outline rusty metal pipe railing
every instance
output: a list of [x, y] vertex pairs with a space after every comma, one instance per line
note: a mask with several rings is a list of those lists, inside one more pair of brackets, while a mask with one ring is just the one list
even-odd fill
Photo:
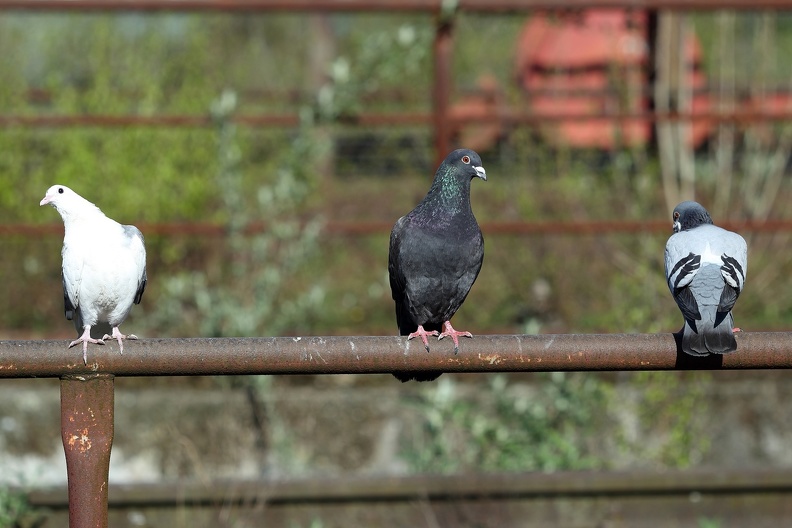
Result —
[[174, 338], [141, 340], [129, 343], [127, 350], [122, 356], [113, 344], [89, 348], [88, 365], [84, 365], [79, 350], [67, 349], [65, 340], [31, 341], [0, 341], [0, 378], [83, 376], [101, 374], [124, 376], [285, 374], [365, 374], [388, 373], [400, 370], [457, 372], [618, 371], [712, 369], [792, 369], [792, 332], [744, 332], [737, 335], [739, 349], [736, 353], [699, 359], [677, 352], [677, 336], [673, 334], [624, 334], [482, 335], [463, 341], [457, 355], [447, 341], [434, 342], [428, 354], [420, 343], [400, 337], [347, 337]]

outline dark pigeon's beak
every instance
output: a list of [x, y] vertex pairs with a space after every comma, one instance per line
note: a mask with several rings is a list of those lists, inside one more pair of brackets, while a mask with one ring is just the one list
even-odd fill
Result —
[[475, 166], [472, 168], [474, 168], [478, 177], [485, 181], [487, 180], [487, 177], [486, 172], [484, 168], [479, 166]]
[[681, 224], [679, 221], [675, 221], [673, 224], [673, 232], [675, 233], [679, 233], [681, 230]]

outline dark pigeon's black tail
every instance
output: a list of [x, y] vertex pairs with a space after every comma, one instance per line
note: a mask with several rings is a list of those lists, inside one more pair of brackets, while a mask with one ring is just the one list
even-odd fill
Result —
[[435, 381], [443, 372], [435, 371], [402, 371], [392, 373], [394, 377], [403, 383], [413, 380], [420, 382]]

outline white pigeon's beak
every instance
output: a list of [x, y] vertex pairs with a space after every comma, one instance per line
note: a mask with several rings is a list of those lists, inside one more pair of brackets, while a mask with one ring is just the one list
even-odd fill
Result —
[[50, 203], [50, 199], [49, 196], [45, 196], [40, 202], [40, 206], [42, 206]]
[[486, 172], [484, 168], [479, 166], [475, 166], [472, 168], [474, 168], [478, 177], [485, 181], [487, 180], [487, 177]]

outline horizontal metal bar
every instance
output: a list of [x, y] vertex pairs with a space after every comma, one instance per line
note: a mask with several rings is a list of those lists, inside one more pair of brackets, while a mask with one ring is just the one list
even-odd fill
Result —
[[399, 371], [484, 372], [691, 370], [710, 369], [792, 369], [792, 332], [764, 333], [743, 332], [738, 334], [738, 351], [728, 355], [696, 358], [677, 351], [677, 336], [669, 334], [589, 334], [523, 335], [479, 335], [462, 343], [456, 356], [449, 341], [432, 342], [430, 354], [419, 343], [400, 337], [350, 337], [172, 338], [138, 340], [128, 343], [127, 352], [121, 355], [113, 344], [89, 347], [87, 367], [77, 349], [67, 349], [67, 340], [27, 341], [0, 341], [0, 378], [45, 377], [105, 373], [123, 376], [275, 374], [372, 374]]
[[[500, 123], [508, 125], [539, 125], [549, 123], [591, 121], [628, 122], [663, 122], [708, 121], [714, 123], [744, 123], [792, 121], [792, 105], [789, 110], [779, 111], [736, 110], [732, 112], [675, 112], [667, 113], [643, 112], [587, 112], [538, 114], [511, 109], [503, 109], [496, 111], [470, 111], [463, 108], [453, 109], [447, 119], [452, 126], [459, 127], [474, 123]], [[213, 125], [213, 121], [209, 116], [193, 115], [39, 115], [0, 115], [0, 128], [38, 128], [89, 127], [116, 128], [122, 127], [189, 128], [208, 127]], [[371, 126], [410, 126], [431, 124], [433, 116], [428, 113], [409, 112], [405, 113], [364, 113], [337, 118], [337, 123], [344, 125]], [[299, 116], [295, 114], [236, 115], [230, 119], [237, 124], [250, 127], [294, 127], [299, 125]]]
[[[705, 494], [733, 494], [792, 493], [792, 471], [785, 469], [730, 469], [719, 468], [663, 471], [633, 471], [490, 473], [477, 473], [446, 475], [389, 476], [335, 476], [331, 478], [309, 478], [270, 480], [221, 480], [206, 482], [152, 482], [136, 484], [114, 484], [110, 490], [110, 508], [153, 506], [162, 507], [182, 507], [186, 505], [247, 504], [266, 502], [272, 504], [382, 501], [426, 499], [439, 500], [545, 497], [621, 495], [646, 496], [698, 493]], [[26, 494], [32, 507], [67, 508], [67, 498], [62, 487], [36, 488]]]
[[[389, 11], [394, 12], [439, 12], [444, 5], [444, 0], [0, 0], [0, 9], [82, 11], [234, 11], [341, 12]], [[524, 11], [536, 9], [578, 9], [600, 7], [635, 9], [703, 10], [742, 9], [790, 9], [789, 0], [459, 0], [454, 4], [462, 11], [499, 13]]]
[[[671, 234], [670, 221], [612, 220], [592, 220], [586, 221], [533, 222], [529, 221], [481, 222], [481, 228], [485, 235], [515, 235], [530, 236], [553, 235], [592, 235], [660, 233]], [[229, 232], [227, 226], [215, 223], [196, 222], [148, 223], [142, 222], [136, 224], [146, 236], [226, 236]], [[330, 235], [349, 236], [362, 236], [388, 234], [393, 226], [393, 222], [385, 221], [328, 221], [323, 224], [323, 233]], [[792, 232], [792, 219], [770, 219], [763, 221], [739, 220], [718, 222], [718, 225], [726, 229], [743, 233], [753, 232], [760, 233]], [[23, 236], [63, 236], [63, 223], [51, 224], [0, 224], [0, 237]], [[269, 224], [262, 222], [253, 222], [245, 227], [243, 231], [247, 236], [266, 232], [269, 228]]]

